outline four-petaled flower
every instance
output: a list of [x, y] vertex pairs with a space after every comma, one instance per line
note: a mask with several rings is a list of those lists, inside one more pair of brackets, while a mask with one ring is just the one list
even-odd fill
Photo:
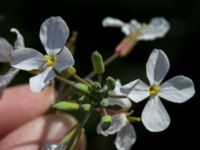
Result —
[[[117, 133], [117, 136], [115, 140], [115, 145], [118, 150], [129, 150], [136, 140], [136, 135], [135, 131], [133, 127], [127, 118], [127, 117], [126, 113], [122, 113], [120, 114], [116, 114], [112, 116], [112, 121], [110, 126], [107, 130], [103, 130], [102, 127], [102, 122], [99, 123], [97, 127], [97, 133], [105, 136], [112, 135], [116, 133]], [[110, 97], [108, 99], [109, 101], [109, 105], [112, 106], [118, 106], [121, 108], [120, 111], [127, 112], [130, 107], [131, 107], [131, 103], [129, 99], [127, 98], [118, 98]], [[109, 94], [113, 96], [123, 96], [123, 92], [122, 94], [120, 91], [121, 84], [119, 80], [117, 80], [115, 85], [115, 89], [113, 91], [109, 91]]]
[[169, 126], [170, 122], [170, 118], [162, 103], [161, 102], [159, 97], [163, 98], [169, 101], [177, 103], [181, 103], [186, 101], [193, 96], [195, 92], [194, 87], [193, 81], [187, 77], [182, 75], [176, 76], [161, 84], [170, 67], [169, 61], [165, 53], [161, 50], [155, 49], [151, 54], [146, 65], [147, 77], [150, 83], [150, 86], [146, 85], [145, 83], [138, 79], [131, 82], [121, 87], [121, 92], [129, 98], [135, 102], [139, 102], [143, 100], [148, 97], [150, 97], [142, 113], [142, 121], [147, 129], [153, 132], [157, 132], [161, 131], [165, 129]]
[[[0, 38], [0, 62], [6, 63], [10, 63], [12, 59], [12, 57], [14, 50], [16, 50], [20, 48], [24, 48], [24, 41], [23, 37], [19, 31], [17, 29], [13, 28], [9, 31], [16, 33], [17, 37], [17, 38], [14, 44], [14, 49], [12, 46], [6, 39], [2, 38]], [[10, 68], [8, 72], [2, 75], [0, 75], [0, 99], [1, 97], [3, 92], [6, 86], [9, 84], [19, 71], [19, 69], [14, 68]]]
[[73, 57], [68, 49], [65, 45], [69, 35], [69, 30], [67, 25], [64, 20], [60, 17], [51, 17], [46, 20], [43, 23], [40, 29], [40, 39], [44, 47], [47, 54], [48, 55], [44, 55], [38, 51], [34, 49], [30, 48], [23, 48], [19, 49], [13, 53], [13, 58], [11, 62], [12, 66], [19, 69], [28, 71], [35, 70], [40, 70], [43, 72], [29, 79], [31, 90], [34, 92], [39, 92], [44, 88], [55, 78], [56, 74], [56, 72], [61, 72], [67, 68], [73, 65], [74, 65], [74, 61]]
[[157, 38], [161, 38], [165, 36], [165, 34], [169, 31], [170, 27], [169, 23], [163, 18], [162, 17], [158, 17], [152, 18], [149, 24], [142, 24], [137, 21], [138, 20], [133, 19], [128, 23], [123, 22], [120, 20], [116, 18], [111, 17], [107, 17], [102, 21], [102, 25], [105, 27], [120, 27], [122, 32], [126, 35], [134, 34], [138, 41], [139, 40], [145, 40], [145, 41], [149, 40], [153, 40]]
[[112, 121], [110, 126], [107, 130], [103, 130], [102, 127], [102, 122], [99, 123], [97, 127], [97, 133], [105, 136], [112, 135], [116, 133], [117, 133], [117, 136], [114, 143], [115, 143], [116, 148], [119, 150], [129, 150], [134, 143], [135, 143], [136, 139], [136, 134], [135, 130], [127, 118], [126, 113], [120, 113], [122, 114], [117, 114], [112, 116]]

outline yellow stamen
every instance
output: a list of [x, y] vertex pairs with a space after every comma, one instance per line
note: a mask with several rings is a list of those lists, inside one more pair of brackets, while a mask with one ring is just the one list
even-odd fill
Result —
[[54, 57], [49, 55], [45, 55], [44, 57], [45, 57], [46, 64], [48, 67], [52, 67], [55, 63], [55, 58]]
[[153, 96], [154, 96], [160, 91], [160, 87], [155, 85], [152, 85], [149, 90], [150, 95]]

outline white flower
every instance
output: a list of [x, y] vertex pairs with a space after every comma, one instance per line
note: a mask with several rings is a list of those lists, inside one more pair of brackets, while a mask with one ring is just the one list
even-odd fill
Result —
[[118, 150], [129, 150], [134, 143], [135, 143], [136, 139], [136, 135], [135, 131], [133, 127], [130, 123], [125, 113], [121, 113], [123, 114], [119, 114], [112, 116], [112, 121], [110, 127], [106, 130], [104, 131], [102, 128], [102, 122], [99, 123], [97, 127], [97, 133], [105, 136], [112, 135], [116, 133], [117, 133], [117, 135], [115, 141], [115, 145]]
[[29, 79], [31, 90], [34, 92], [39, 92], [43, 89], [54, 79], [56, 75], [55, 71], [59, 72], [59, 73], [71, 66], [74, 65], [74, 61], [73, 57], [67, 47], [65, 47], [65, 44], [68, 38], [69, 34], [69, 30], [67, 25], [64, 20], [60, 17], [51, 17], [46, 20], [43, 23], [40, 29], [40, 39], [44, 47], [47, 54], [48, 55], [44, 55], [36, 50], [31, 48], [21, 48], [16, 51], [14, 51], [13, 56], [13, 58], [11, 62], [12, 66], [22, 70], [30, 71], [35, 69], [39, 69], [44, 71], [43, 72]]
[[40, 150], [66, 150], [67, 147], [65, 146], [60, 145], [56, 144], [47, 144]]
[[146, 65], [147, 77], [150, 83], [150, 86], [147, 85], [139, 79], [122, 86], [121, 91], [123, 93], [128, 97], [135, 102], [139, 102], [148, 97], [150, 97], [142, 113], [142, 121], [147, 129], [153, 132], [157, 132], [161, 131], [165, 129], [169, 126], [170, 122], [170, 118], [162, 103], [161, 102], [159, 97], [163, 98], [169, 101], [177, 103], [182, 103], [186, 101], [193, 96], [195, 92], [194, 87], [193, 81], [187, 77], [182, 75], [176, 76], [161, 84], [163, 80], [169, 69], [170, 64], [168, 59], [165, 53], [161, 50], [155, 49], [151, 54]]
[[146, 25], [144, 24], [139, 23], [138, 21], [134, 19], [132, 20], [128, 23], [123, 22], [120, 20], [116, 18], [111, 17], [107, 17], [102, 21], [102, 25], [105, 27], [117, 27], [121, 28], [121, 30], [125, 35], [129, 35], [132, 34], [137, 35], [137, 40], [145, 40], [145, 41], [149, 40], [153, 40], [157, 38], [161, 38], [165, 36], [165, 35], [168, 31], [170, 29], [170, 25], [169, 24], [164, 18], [160, 17], [156, 17], [151, 19], [150, 23]]
[[[6, 39], [2, 38], [0, 38], [0, 62], [4, 62], [4, 63], [8, 62], [10, 63], [12, 59], [12, 55], [14, 51], [15, 50], [19, 48], [23, 48], [24, 46], [24, 41], [23, 37], [19, 31], [17, 29], [13, 28], [12, 27], [11, 32], [12, 32], [16, 33], [17, 37], [16, 42], [15, 40], [14, 49], [12, 46]], [[7, 85], [9, 84], [19, 71], [19, 69], [14, 68], [10, 68], [10, 70], [6, 73], [5, 74], [0, 76], [0, 99], [1, 97], [3, 92]]]

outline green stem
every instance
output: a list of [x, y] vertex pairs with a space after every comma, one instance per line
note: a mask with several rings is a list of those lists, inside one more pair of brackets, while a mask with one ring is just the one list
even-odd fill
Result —
[[73, 78], [79, 82], [83, 83], [89, 86], [90, 86], [89, 83], [76, 74], [75, 74], [71, 76], [73, 77]]
[[[72, 150], [75, 145], [74, 143], [76, 139], [78, 141], [77, 137], [78, 138], [79, 138], [81, 133], [82, 133], [82, 130], [85, 125], [89, 119], [93, 112], [93, 109], [91, 109], [85, 116], [84, 118], [76, 129], [71, 138], [69, 141], [65, 141], [69, 139], [64, 137], [63, 140], [61, 140], [60, 144], [63, 145], [67, 144], [68, 148], [67, 146], [67, 150]], [[66, 136], [67, 138], [67, 135]]]
[[75, 82], [69, 80], [62, 77], [58, 75], [56, 75], [56, 79], [60, 80], [60, 81], [64, 82], [68, 85], [73, 86], [75, 86]]
[[98, 81], [101, 85], [102, 79], [102, 74], [98, 74]]

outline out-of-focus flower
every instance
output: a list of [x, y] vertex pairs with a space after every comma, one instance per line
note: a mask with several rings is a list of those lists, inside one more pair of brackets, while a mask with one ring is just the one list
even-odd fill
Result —
[[149, 24], [141, 23], [134, 19], [132, 20], [128, 23], [122, 22], [121, 20], [111, 17], [107, 17], [102, 21], [102, 25], [105, 27], [117, 27], [121, 28], [121, 31], [126, 35], [120, 43], [116, 46], [115, 51], [118, 55], [118, 56], [123, 57], [127, 56], [131, 51], [138, 41], [142, 40], [146, 41], [164, 37], [170, 28], [170, 24], [162, 17], [158, 17], [152, 18]]
[[[6, 63], [10, 63], [12, 59], [12, 56], [13, 52], [19, 48], [24, 48], [24, 41], [23, 37], [19, 31], [17, 29], [13, 28], [12, 27], [11, 32], [12, 32], [16, 33], [17, 37], [15, 42], [14, 45], [14, 49], [12, 46], [6, 39], [2, 38], [0, 38], [0, 62]], [[14, 68], [10, 68], [10, 70], [6, 73], [0, 76], [0, 99], [2, 95], [4, 90], [8, 84], [9, 84], [19, 71], [19, 69]]]
[[125, 35], [136, 34], [138, 34], [137, 39], [140, 40], [155, 40], [153, 39], [164, 37], [166, 33], [167, 33], [170, 28], [170, 26], [168, 22], [162, 17], [158, 17], [152, 18], [149, 24], [139, 23], [137, 20], [133, 19], [128, 23], [123, 22], [120, 20], [116, 18], [111, 17], [107, 17], [102, 21], [102, 25], [105, 27], [120, 27], [122, 31]]
[[169, 126], [170, 122], [170, 118], [159, 97], [163, 98], [169, 101], [177, 103], [182, 103], [188, 100], [194, 95], [195, 91], [193, 81], [189, 78], [182, 75], [176, 76], [161, 84], [168, 71], [170, 66], [169, 61], [165, 53], [161, 50], [155, 49], [151, 54], [147, 62], [146, 67], [147, 77], [150, 83], [150, 86], [146, 85], [144, 82], [139, 79], [133, 81], [121, 87], [121, 92], [129, 98], [135, 102], [139, 102], [143, 100], [148, 97], [150, 97], [142, 113], [142, 121], [145, 127], [150, 131], [154, 132], [158, 132], [164, 130]]

